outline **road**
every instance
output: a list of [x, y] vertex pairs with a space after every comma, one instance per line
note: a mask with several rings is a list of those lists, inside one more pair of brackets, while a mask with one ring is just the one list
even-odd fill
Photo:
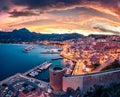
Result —
[[104, 68], [110, 65], [112, 64], [110, 63], [113, 63], [115, 61], [116, 57], [112, 57], [110, 58], [98, 67], [94, 70], [93, 69], [92, 73], [99, 72]]

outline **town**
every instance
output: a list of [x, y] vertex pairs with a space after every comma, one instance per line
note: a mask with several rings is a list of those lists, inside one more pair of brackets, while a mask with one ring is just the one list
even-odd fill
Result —
[[87, 37], [71, 40], [70, 40], [63, 42], [62, 50], [61, 55], [66, 58], [73, 60], [76, 62], [76, 65], [74, 70], [72, 74], [73, 75], [77, 75], [89, 73], [99, 72], [106, 67], [110, 65], [116, 60], [118, 60], [120, 63], [120, 36], [107, 36], [108, 35], [99, 38], [95, 38], [90, 36], [85, 36]]
[[[31, 97], [29, 96], [36, 97], [86, 97], [82, 94], [86, 94], [89, 89], [95, 85], [99, 85], [101, 84], [105, 86], [105, 85], [109, 85], [112, 83], [118, 83], [120, 82], [119, 78], [120, 74], [120, 68], [119, 70], [120, 64], [120, 36], [112, 35], [97, 35], [96, 37], [88, 36], [83, 37], [78, 39], [67, 40], [62, 42], [56, 41], [57, 42], [52, 41], [48, 42], [49, 41], [38, 42], [37, 45], [43, 44], [46, 45], [50, 45], [59, 46], [60, 58], [55, 58], [54, 60], [64, 59], [62, 60], [67, 62], [69, 63], [63, 66], [59, 64], [55, 66], [50, 66], [53, 64], [50, 62], [46, 62], [35, 67], [30, 70], [25, 72], [26, 73], [19, 73], [12, 76], [0, 82], [0, 96], [3, 97]], [[49, 68], [50, 81], [48, 82], [43, 81], [36, 78], [39, 74], [41, 72]], [[32, 46], [28, 46], [26, 50], [30, 51], [33, 50], [28, 48], [30, 47], [34, 48]], [[115, 64], [117, 66], [112, 66]], [[54, 53], [49, 53], [52, 54], [56, 54]], [[112, 81], [109, 79], [113, 79]]]

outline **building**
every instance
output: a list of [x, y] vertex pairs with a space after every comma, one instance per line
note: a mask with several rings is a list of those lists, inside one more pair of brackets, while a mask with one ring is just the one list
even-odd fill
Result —
[[62, 84], [63, 80], [63, 77], [66, 71], [66, 68], [62, 66], [54, 66], [49, 69], [50, 77], [50, 84], [51, 88], [55, 91], [53, 92], [57, 92], [55, 93], [62, 91], [62, 86], [63, 82]]

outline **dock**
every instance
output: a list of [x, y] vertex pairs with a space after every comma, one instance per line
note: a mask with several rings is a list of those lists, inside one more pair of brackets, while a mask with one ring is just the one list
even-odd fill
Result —
[[63, 59], [63, 57], [58, 57], [60, 58], [54, 58], [50, 60], [56, 60]]
[[60, 52], [40, 52], [40, 54], [60, 54]]
[[34, 67], [36, 68], [31, 69], [28, 71], [24, 73], [23, 74], [23, 75], [31, 77], [33, 77], [33, 78], [37, 76], [38, 74], [39, 76], [39, 72], [40, 73], [44, 70], [45, 70], [51, 66], [53, 64], [47, 61], [43, 63], [38, 66]]

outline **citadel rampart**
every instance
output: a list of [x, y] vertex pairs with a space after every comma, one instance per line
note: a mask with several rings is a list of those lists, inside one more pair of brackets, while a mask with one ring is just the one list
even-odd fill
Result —
[[102, 85], [107, 86], [113, 83], [120, 83], [120, 69], [113, 69], [115, 70], [104, 71], [106, 72], [101, 72], [97, 73], [89, 74], [74, 76], [69, 76], [65, 77], [64, 75], [63, 80], [63, 90], [66, 91], [68, 87], [70, 87], [74, 89], [77, 89], [79, 86], [81, 90], [84, 94], [87, 90], [88, 92], [92, 86], [93, 87], [95, 85]]

